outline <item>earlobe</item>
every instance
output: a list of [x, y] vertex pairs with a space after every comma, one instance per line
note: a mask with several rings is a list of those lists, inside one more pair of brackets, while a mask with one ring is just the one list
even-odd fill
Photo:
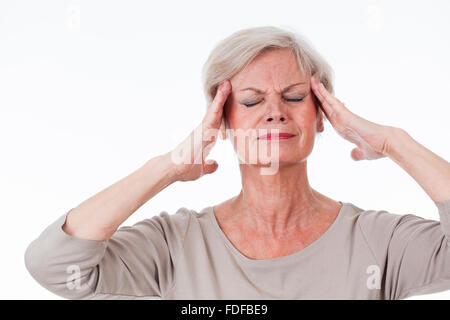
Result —
[[324, 127], [323, 122], [321, 119], [319, 122], [318, 120], [317, 127], [317, 132], [322, 132], [324, 131]]

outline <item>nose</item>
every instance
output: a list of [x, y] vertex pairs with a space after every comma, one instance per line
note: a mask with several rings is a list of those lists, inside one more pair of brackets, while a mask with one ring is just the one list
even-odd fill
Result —
[[268, 116], [266, 120], [268, 122], [283, 122], [285, 121], [285, 117], [281, 115], [280, 116], [276, 115], [272, 116]]
[[279, 103], [273, 102], [269, 108], [268, 114], [266, 116], [266, 122], [271, 123], [282, 123], [286, 122], [287, 117], [284, 111], [282, 108]]

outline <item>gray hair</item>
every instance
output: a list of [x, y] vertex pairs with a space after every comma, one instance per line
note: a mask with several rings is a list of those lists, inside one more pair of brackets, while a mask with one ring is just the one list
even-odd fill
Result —
[[291, 31], [271, 26], [263, 26], [261, 27], [254, 27], [240, 30], [232, 34], [218, 43], [210, 54], [202, 69], [202, 81], [207, 102], [207, 109], [212, 102], [216, 94], [219, 83], [232, 77], [246, 67], [255, 58], [267, 50], [287, 48], [291, 49], [296, 56], [301, 72], [309, 76], [316, 74], [329, 92], [333, 94], [334, 92], [332, 80], [333, 76], [333, 70], [321, 55], [317, 52], [306, 38], [295, 31]]

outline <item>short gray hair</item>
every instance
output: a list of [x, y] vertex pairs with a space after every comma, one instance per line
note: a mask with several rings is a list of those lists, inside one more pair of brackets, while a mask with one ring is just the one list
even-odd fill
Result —
[[333, 83], [333, 70], [321, 55], [316, 51], [308, 40], [296, 31], [292, 31], [270, 26], [262, 26], [243, 29], [236, 32], [219, 42], [211, 52], [202, 69], [202, 82], [207, 102], [207, 109], [212, 102], [215, 96], [219, 84], [223, 81], [231, 78], [242, 70], [255, 58], [267, 50], [287, 48], [291, 49], [296, 56], [301, 71], [308, 76], [317, 74], [319, 79], [330, 93], [334, 94]]

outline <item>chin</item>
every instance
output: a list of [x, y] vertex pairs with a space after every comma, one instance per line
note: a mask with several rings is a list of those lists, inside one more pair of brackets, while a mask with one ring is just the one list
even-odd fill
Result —
[[[272, 157], [267, 157], [265, 163], [262, 163], [262, 161], [258, 161], [258, 165], [265, 166], [269, 166], [270, 163], [278, 163], [278, 167], [287, 166], [298, 164], [305, 160], [307, 156], [302, 156], [302, 155], [298, 153], [294, 154], [291, 152], [285, 154], [281, 154], [277, 157], [271, 158]], [[271, 160], [268, 164], [267, 160], [269, 159]]]

